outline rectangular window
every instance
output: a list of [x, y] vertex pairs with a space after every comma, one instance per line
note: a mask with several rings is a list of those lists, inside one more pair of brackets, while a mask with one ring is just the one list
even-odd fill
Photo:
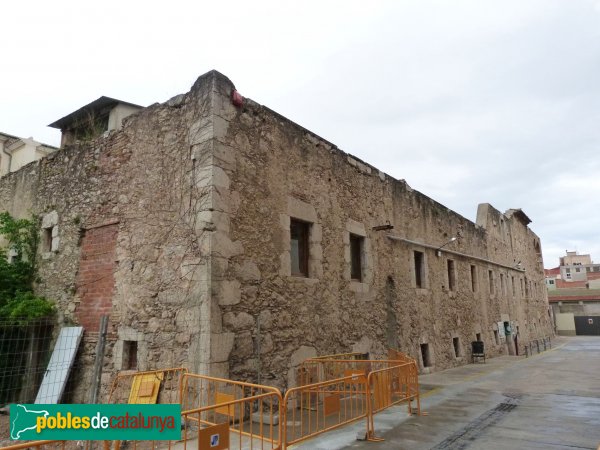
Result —
[[477, 272], [475, 264], [470, 266], [471, 274], [471, 282], [472, 292], [477, 292]]
[[309, 239], [310, 223], [301, 221], [296, 219], [291, 219], [290, 224], [290, 244], [291, 266], [291, 272], [293, 276], [309, 277]]
[[423, 365], [423, 367], [430, 367], [431, 365], [430, 355], [429, 350], [429, 345], [425, 343], [420, 345]]
[[494, 278], [493, 271], [491, 270], [488, 271], [489, 288], [489, 292], [490, 294], [494, 294]]
[[494, 336], [494, 338], [496, 345], [499, 345], [500, 343], [498, 330], [493, 330]]
[[414, 262], [415, 278], [415, 282], [416, 288], [425, 288], [424, 281], [425, 276], [424, 269], [424, 254], [418, 251], [414, 251]]
[[453, 345], [455, 357], [460, 357], [461, 355], [460, 341], [458, 337], [454, 337], [453, 340]]
[[123, 351], [122, 370], [137, 370], [137, 359], [138, 345], [137, 341], [123, 341]]
[[50, 228], [43, 228], [42, 231], [42, 237], [41, 241], [42, 249], [43, 252], [51, 252], [52, 250], [52, 237], [53, 227], [48, 227]]
[[501, 295], [505, 296], [506, 292], [505, 287], [505, 283], [504, 274], [500, 274], [500, 279]]
[[481, 333], [476, 333], [476, 341], [481, 341]]
[[449, 291], [454, 291], [456, 282], [455, 277], [456, 276], [455, 272], [455, 268], [454, 261], [452, 260], [447, 260], [447, 265], [448, 283], [448, 287]]
[[576, 273], [580, 273], [581, 269], [580, 268], [576, 268], [575, 271]]
[[359, 281], [362, 281], [363, 277], [363, 273], [362, 262], [363, 258], [364, 238], [358, 235], [350, 234], [350, 241], [351, 263], [351, 279]]
[[550, 281], [549, 279], [549, 283], [550, 285], [554, 285], [555, 283], [555, 281], [551, 279]]
[[568, 275], [571, 271], [570, 270], [570, 268], [566, 268], [566, 272]]
[[512, 296], [514, 297], [516, 296], [515, 279], [513, 275], [511, 278], [512, 294]]

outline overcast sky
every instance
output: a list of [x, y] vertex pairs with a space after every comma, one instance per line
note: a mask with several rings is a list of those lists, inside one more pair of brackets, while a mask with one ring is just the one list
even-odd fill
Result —
[[30, 1], [6, 2], [1, 6], [0, 131], [58, 145], [59, 132], [45, 126], [104, 94], [145, 106], [187, 91], [198, 76], [214, 68], [231, 78], [240, 93], [277, 111], [347, 151], [392, 175], [474, 221], [478, 202], [488, 202], [501, 210], [521, 207], [534, 222], [529, 226], [542, 238], [545, 267], [554, 267], [566, 249], [589, 253], [600, 263], [600, 0], [404, 1], [380, 2], [353, 1], [245, 2], [117, 1]]

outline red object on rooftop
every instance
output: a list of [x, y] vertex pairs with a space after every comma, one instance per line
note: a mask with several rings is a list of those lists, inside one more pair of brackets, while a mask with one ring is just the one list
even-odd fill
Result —
[[236, 91], [238, 90], [232, 90], [231, 98], [233, 105], [237, 107], [241, 107], [243, 104], [243, 97]]

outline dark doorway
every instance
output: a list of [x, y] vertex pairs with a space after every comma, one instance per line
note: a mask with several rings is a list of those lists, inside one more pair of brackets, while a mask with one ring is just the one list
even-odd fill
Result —
[[574, 317], [576, 331], [576, 335], [600, 335], [600, 316], [581, 316], [577, 317]]
[[421, 350], [421, 354], [423, 363], [423, 367], [430, 367], [431, 365], [430, 355], [429, 350], [429, 345], [426, 343], [420, 345]]

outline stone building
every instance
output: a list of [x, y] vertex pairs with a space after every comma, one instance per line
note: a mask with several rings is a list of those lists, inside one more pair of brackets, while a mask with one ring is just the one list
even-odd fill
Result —
[[[294, 385], [294, 367], [309, 356], [358, 350], [382, 357], [391, 346], [415, 356], [424, 370], [436, 370], [470, 362], [470, 341], [484, 340], [488, 355], [518, 352], [519, 343], [552, 333], [539, 238], [528, 228], [529, 218], [519, 209], [501, 213], [488, 204], [478, 205], [476, 224], [384, 173], [271, 110], [238, 94], [228, 78], [214, 71], [200, 77], [189, 92], [161, 104], [154, 104], [124, 119], [122, 128], [87, 142], [80, 141], [0, 179], [0, 209], [22, 216], [31, 211], [40, 216], [45, 245], [41, 252], [39, 293], [57, 301], [60, 319], [85, 326], [83, 358], [92, 362], [100, 315], [109, 314], [110, 322], [103, 380], [105, 384], [117, 370], [185, 366], [195, 372], [255, 381], [282, 387]], [[89, 372], [79, 374], [82, 393], [90, 380]], [[519, 334], [519, 340], [504, 337], [504, 328]]]

